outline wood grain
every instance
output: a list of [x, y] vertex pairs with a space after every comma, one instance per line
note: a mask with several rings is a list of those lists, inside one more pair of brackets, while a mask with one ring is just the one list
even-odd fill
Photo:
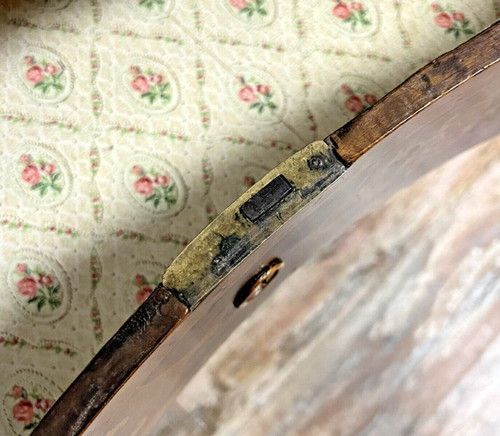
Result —
[[[87, 430], [90, 435], [118, 434], [125, 428], [132, 434], [146, 434], [168, 406], [167, 401], [174, 398], [213, 352], [246, 317], [287, 277], [319, 251], [329, 241], [333, 241], [344, 234], [361, 218], [434, 167], [469, 148], [479, 140], [500, 134], [500, 126], [497, 121], [500, 101], [500, 87], [495, 84], [500, 78], [500, 64], [488, 69], [430, 106], [383, 140], [380, 144], [353, 164], [342, 177], [293, 217], [287, 221], [222, 280], [203, 301], [137, 370], [132, 378], [120, 389]], [[234, 309], [233, 302], [235, 293], [267, 261], [276, 257], [284, 260], [284, 267], [262, 295], [244, 308]], [[115, 421], [118, 410], [124, 415], [120, 421]]]
[[372, 148], [382, 139], [434, 101], [444, 96], [462, 82], [468, 80], [481, 72], [485, 68], [498, 62], [500, 55], [500, 26], [498, 21], [473, 39], [451, 51], [442, 55], [410, 77], [408, 80], [388, 94], [375, 105], [359, 116], [355, 118], [330, 135], [325, 139], [336, 145], [338, 154], [346, 163], [351, 164]]
[[[31, 434], [42, 436], [52, 436], [60, 434], [67, 436], [78, 434], [85, 428], [126, 381], [140, 365], [182, 320], [188, 312], [187, 308], [177, 300], [173, 294], [160, 285], [150, 297], [129, 319], [123, 328], [110, 339], [78, 377], [63, 394], [49, 411], [46, 416]], [[121, 412], [116, 410], [115, 420], [119, 421]]]
[[383, 436], [440, 435], [495, 436], [500, 428], [500, 317], [500, 137], [460, 156], [417, 182], [361, 221], [328, 250], [319, 262], [300, 269], [288, 280], [244, 323], [229, 338], [182, 392], [174, 409], [170, 409], [155, 432], [156, 436], [179, 435], [205, 436], [210, 435], [344, 435]]
[[[281, 202], [267, 219], [274, 226], [245, 222], [238, 214], [240, 204], [236, 203], [224, 213], [230, 218], [208, 228], [194, 241], [166, 272], [163, 287], [158, 288], [147, 301], [106, 345], [45, 417], [34, 434], [52, 434], [56, 431], [66, 434], [120, 434], [125, 428], [128, 434], [145, 434], [168, 405], [212, 353], [227, 337], [258, 305], [253, 303], [249, 308], [235, 309], [233, 305], [234, 293], [268, 259], [278, 257], [285, 261], [285, 267], [269, 288], [275, 286], [302, 264], [323, 245], [340, 237], [359, 219], [399, 190], [441, 163], [481, 141], [499, 134], [498, 115], [500, 96], [498, 63], [448, 93], [386, 137], [369, 153], [359, 158], [340, 179], [328, 187], [323, 181], [336, 180], [341, 173], [332, 170], [334, 161], [328, 157], [332, 152], [323, 141], [309, 145], [275, 171], [284, 171], [295, 188], [293, 202]], [[221, 235], [229, 237], [236, 227], [248, 236], [248, 250], [220, 277], [212, 273], [213, 259], [220, 249]], [[309, 164], [312, 157], [325, 158], [324, 172]], [[180, 283], [187, 283], [196, 298], [191, 302]], [[182, 323], [188, 312], [199, 304]], [[239, 201], [247, 201], [252, 192]], [[477, 63], [486, 60], [476, 56]], [[243, 234], [232, 238], [243, 240]]]

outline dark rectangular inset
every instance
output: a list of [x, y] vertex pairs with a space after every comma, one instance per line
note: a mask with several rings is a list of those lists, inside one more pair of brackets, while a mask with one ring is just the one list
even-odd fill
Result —
[[274, 206], [291, 192], [293, 191], [293, 187], [287, 179], [283, 175], [279, 175], [265, 186], [240, 207], [240, 212], [251, 221], [255, 222]]

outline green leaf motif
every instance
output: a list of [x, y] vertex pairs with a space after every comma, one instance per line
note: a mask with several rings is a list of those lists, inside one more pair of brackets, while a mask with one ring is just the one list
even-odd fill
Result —
[[165, 83], [157, 85], [151, 85], [148, 92], [141, 95], [141, 98], [147, 99], [152, 106], [157, 100], [161, 100], [163, 105], [167, 103], [172, 99], [171, 94], [168, 93], [169, 83]]
[[256, 109], [259, 114], [263, 114], [266, 109], [267, 109], [272, 113], [276, 110], [278, 106], [272, 101], [273, 94], [271, 93], [270, 93], [266, 95], [259, 95], [259, 100], [249, 105], [249, 109]]
[[62, 191], [62, 185], [56, 182], [60, 179], [60, 172], [56, 172], [52, 174], [46, 174], [42, 176], [39, 182], [30, 187], [32, 191], [38, 191], [40, 196], [42, 197], [46, 196], [48, 192], [53, 192], [59, 195]]
[[351, 28], [354, 32], [356, 29], [359, 22], [362, 26], [367, 26], [371, 24], [371, 22], [368, 17], [367, 14], [366, 10], [362, 9], [363, 10], [357, 11], [352, 10], [350, 15], [348, 18], [344, 19], [344, 22], [349, 23], [351, 23]]
[[246, 7], [239, 10], [240, 15], [241, 14], [246, 15], [247, 19], [250, 20], [254, 15], [255, 14], [262, 16], [262, 17], [267, 15], [268, 13], [266, 9], [262, 6], [265, 4], [266, 0], [258, 0], [256, 1], [252, 1], [248, 2]]
[[161, 9], [162, 8], [164, 4], [164, 0], [140, 0], [139, 2], [139, 6], [142, 6], [150, 10], [157, 8], [157, 7]]
[[40, 90], [44, 95], [48, 94], [52, 94], [56, 97], [64, 88], [63, 83], [64, 81], [63, 72], [59, 72], [59, 73], [51, 75], [45, 75], [43, 80], [35, 85], [34, 88]]
[[469, 27], [470, 23], [469, 19], [464, 19], [462, 22], [454, 21], [451, 27], [445, 30], [445, 34], [453, 34], [456, 40], [457, 40], [463, 35], [473, 35], [476, 33], [474, 30]]
[[36, 304], [37, 310], [40, 313], [41, 309], [47, 305], [53, 310], [60, 306], [62, 302], [59, 295], [59, 286], [52, 286], [47, 287], [45, 286], [38, 288], [37, 295], [33, 297], [28, 300], [28, 304]]
[[158, 207], [163, 201], [166, 205], [168, 209], [169, 208], [177, 203], [177, 199], [175, 189], [175, 185], [172, 183], [166, 185], [162, 187], [158, 186], [154, 188], [153, 193], [145, 199], [145, 202], [152, 202], [155, 208], [159, 208]]

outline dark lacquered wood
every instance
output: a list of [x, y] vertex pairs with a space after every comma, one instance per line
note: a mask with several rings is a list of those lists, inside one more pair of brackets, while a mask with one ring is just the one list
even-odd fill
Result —
[[324, 258], [302, 267], [273, 293], [221, 346], [181, 392], [175, 405], [170, 407], [151, 436], [185, 435], [208, 436], [212, 434], [304, 436], [405, 436], [432, 435], [493, 436], [500, 427], [500, 365], [500, 225], [500, 136], [456, 157], [408, 187], [361, 220], [326, 252]]
[[[146, 433], [162, 415], [167, 405], [165, 400], [175, 398], [187, 381], [192, 377], [211, 354], [248, 315], [288, 276], [326, 243], [331, 242], [346, 231], [360, 218], [425, 173], [453, 156], [490, 137], [500, 134], [500, 125], [496, 122], [500, 99], [499, 70], [497, 66], [489, 69], [431, 106], [385, 139], [376, 147], [356, 162], [335, 185], [325, 191], [320, 198], [283, 226], [226, 277], [141, 367], [101, 413], [88, 429], [89, 434], [96, 435], [104, 434], [112, 429], [118, 431], [132, 428], [139, 434]], [[285, 265], [280, 273], [262, 295], [246, 307], [235, 309], [233, 305], [234, 295], [247, 280], [260, 270], [261, 265], [275, 257], [283, 259]], [[135, 407], [127, 407], [133, 397]]]
[[150, 297], [127, 321], [124, 325], [105, 345], [69, 388], [63, 394], [50, 410], [32, 434], [48, 436], [79, 434], [91, 421], [140, 365], [182, 320], [189, 310], [170, 292], [160, 285]]
[[361, 115], [346, 124], [328, 137], [338, 145], [338, 153], [349, 165], [373, 147], [383, 138], [435, 100], [441, 98], [461, 83], [480, 73], [485, 68], [497, 62], [500, 56], [500, 27], [497, 23], [484, 32], [454, 50], [443, 55], [424, 67], [402, 84]]
[[[419, 100], [421, 107], [404, 118], [387, 108], [386, 134], [374, 133], [374, 143], [353, 154], [357, 159], [344, 175], [252, 252], [210, 292], [207, 298], [187, 317], [188, 309], [164, 289], [157, 290], [101, 351], [45, 417], [34, 434], [78, 434], [86, 430], [86, 434], [146, 434], [180, 390], [212, 353], [273, 288], [326, 244], [336, 239], [360, 218], [419, 177], [460, 152], [500, 133], [498, 114], [500, 110], [500, 69], [491, 59], [473, 55], [471, 65], [476, 62], [474, 79], [464, 81], [465, 76], [449, 73], [457, 81], [453, 87], [448, 80], [445, 92], [438, 83], [430, 84], [441, 92], [426, 92], [427, 100]], [[284, 260], [285, 266], [266, 292], [246, 307], [237, 309], [233, 305], [234, 297], [239, 288], [268, 261], [276, 257]], [[372, 134], [356, 127], [348, 130], [348, 134], [333, 138], [340, 148], [349, 142], [363, 144]], [[412, 91], [410, 79], [393, 93], [394, 98]], [[467, 44], [453, 52], [457, 59], [469, 53]], [[363, 117], [373, 118], [373, 109], [359, 116], [356, 123], [362, 123]], [[478, 37], [483, 41], [488, 32], [498, 33], [498, 24]], [[489, 42], [498, 53], [498, 39]], [[388, 108], [383, 99], [378, 105]], [[377, 143], [369, 153], [362, 154]]]

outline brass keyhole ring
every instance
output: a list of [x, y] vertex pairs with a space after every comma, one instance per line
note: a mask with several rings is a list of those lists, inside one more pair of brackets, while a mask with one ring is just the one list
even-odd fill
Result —
[[262, 267], [260, 271], [245, 283], [236, 295], [233, 303], [236, 308], [241, 307], [245, 305], [259, 295], [270, 282], [276, 277], [280, 270], [284, 266], [284, 262], [278, 258], [274, 258]]

